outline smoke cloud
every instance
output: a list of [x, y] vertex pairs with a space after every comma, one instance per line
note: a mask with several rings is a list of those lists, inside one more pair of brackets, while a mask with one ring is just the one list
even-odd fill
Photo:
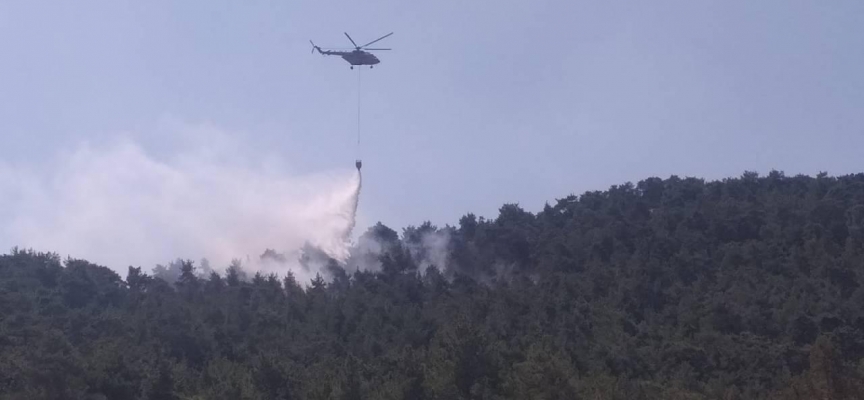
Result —
[[[159, 158], [148, 152], [137, 142], [127, 138], [99, 146], [84, 143], [56, 159], [49, 168], [38, 170], [0, 164], [0, 245], [56, 252], [65, 257], [82, 258], [113, 269], [124, 277], [128, 266], [140, 266], [147, 270], [179, 258], [194, 260], [207, 259], [214, 270], [222, 271], [236, 259], [242, 260], [245, 269], [284, 274], [286, 269], [292, 270], [300, 283], [308, 282], [318, 271], [300, 264], [298, 260], [304, 245], [312, 245], [330, 257], [343, 262], [349, 257], [349, 239], [354, 226], [361, 181], [360, 172], [353, 169], [301, 176], [290, 176], [272, 159], [241, 160], [227, 135], [212, 129], [197, 130], [198, 140], [168, 157]], [[258, 257], [267, 249], [273, 249], [285, 256], [278, 262]]]
[[447, 230], [436, 230], [425, 232], [420, 235], [419, 241], [407, 243], [408, 250], [417, 264], [418, 270], [424, 273], [430, 266], [434, 266], [443, 272], [449, 267], [451, 251], [450, 246], [450, 232]]
[[410, 226], [404, 229], [401, 239], [393, 230], [380, 224], [372, 227], [358, 238], [357, 242], [350, 248], [350, 256], [345, 266], [350, 273], [356, 270], [381, 271], [382, 267], [381, 257], [404, 251], [411, 261], [417, 272], [424, 274], [429, 267], [433, 266], [442, 271], [446, 270], [451, 267], [452, 245], [452, 228], [439, 229], [427, 222], [419, 227]]

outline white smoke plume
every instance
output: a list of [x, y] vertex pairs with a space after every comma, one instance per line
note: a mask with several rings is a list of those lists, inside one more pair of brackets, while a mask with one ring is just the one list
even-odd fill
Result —
[[[307, 243], [317, 247], [334, 259], [344, 261], [348, 256], [348, 239], [354, 226], [360, 186], [360, 175], [355, 169], [302, 176], [290, 176], [269, 160], [238, 161], [231, 141], [218, 131], [204, 129], [207, 137], [165, 159], [154, 156], [133, 140], [122, 139], [110, 144], [95, 146], [82, 144], [43, 171], [0, 164], [0, 245], [56, 252], [65, 257], [81, 258], [113, 269], [124, 277], [128, 266], [141, 266], [145, 271], [179, 258], [194, 260], [207, 259], [214, 270], [221, 272], [235, 259], [240, 259], [247, 271], [275, 272], [283, 276], [286, 269], [291, 269], [300, 283], [308, 283], [318, 271], [302, 268], [297, 261], [302, 247]], [[284, 254], [286, 263], [278, 263], [258, 258], [268, 248]]]
[[449, 265], [451, 251], [450, 248], [450, 233], [446, 230], [436, 230], [423, 233], [420, 237], [418, 244], [409, 242], [407, 246], [410, 253], [417, 264], [419, 272], [424, 273], [431, 265], [442, 271], [446, 270]]
[[375, 226], [359, 237], [356, 243], [351, 248], [351, 254], [345, 265], [349, 273], [355, 270], [381, 271], [382, 266], [381, 257], [399, 250], [404, 250], [413, 262], [419, 273], [424, 274], [429, 267], [434, 266], [442, 272], [451, 266], [451, 256], [452, 252], [451, 243], [451, 228], [439, 229], [427, 222], [419, 227], [409, 227], [404, 229], [402, 237], [397, 239], [396, 233], [383, 226]]

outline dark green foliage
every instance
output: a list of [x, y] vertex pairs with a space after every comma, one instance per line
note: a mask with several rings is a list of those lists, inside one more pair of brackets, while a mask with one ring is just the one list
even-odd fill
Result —
[[[322, 272], [310, 282], [297, 282], [295, 275], [246, 274], [237, 261], [221, 276], [206, 263], [178, 260], [149, 274], [130, 267], [125, 281], [111, 270], [80, 260], [60, 260], [56, 255], [16, 250], [0, 257], [0, 399], [766, 399], [857, 398], [864, 390], [864, 175], [789, 177], [775, 171], [763, 178], [750, 171], [739, 178], [709, 183], [693, 178], [651, 179], [564, 198], [533, 215], [514, 204], [503, 205], [494, 221], [466, 214], [456, 227], [439, 228], [427, 222], [399, 233], [379, 223], [363, 234], [345, 268], [311, 246], [304, 249], [301, 264]], [[284, 256], [267, 249], [261, 259], [284, 263]]]

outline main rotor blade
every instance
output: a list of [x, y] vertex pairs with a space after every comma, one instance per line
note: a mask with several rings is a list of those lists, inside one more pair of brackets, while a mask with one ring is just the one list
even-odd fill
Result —
[[395, 32], [392, 32], [388, 34], [377, 39], [362, 46], [360, 46], [365, 48], [365, 47], [370, 45], [392, 35]]
[[387, 50], [393, 50], [389, 48], [364, 48], [364, 50], [374, 51]]
[[360, 47], [358, 46], [357, 45], [350, 36], [350, 35], [347, 34], [347, 32], [344, 32], [344, 33], [355, 47], [356, 48]]

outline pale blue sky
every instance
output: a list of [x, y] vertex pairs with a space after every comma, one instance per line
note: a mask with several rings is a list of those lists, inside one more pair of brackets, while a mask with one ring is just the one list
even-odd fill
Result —
[[697, 176], [711, 179], [740, 175], [744, 170], [842, 174], [861, 171], [864, 142], [864, 7], [863, 1], [593, 1], [304, 1], [8, 1], [0, 2], [0, 157], [12, 165], [34, 164], [84, 139], [99, 142], [125, 131], [134, 133], [156, 154], [171, 153], [172, 138], [153, 133], [164, 119], [210, 124], [234, 133], [252, 149], [280, 150], [298, 174], [354, 166], [357, 76], [342, 59], [310, 54], [309, 38], [322, 46], [346, 46], [343, 30], [365, 43], [391, 31], [396, 33], [378, 44], [395, 50], [378, 54], [383, 63], [363, 73], [363, 128], [364, 189], [360, 203], [366, 222], [381, 221], [396, 229], [428, 219], [439, 225], [454, 224], [468, 211], [493, 218], [503, 202], [517, 202], [532, 212], [559, 197], [653, 176]]

